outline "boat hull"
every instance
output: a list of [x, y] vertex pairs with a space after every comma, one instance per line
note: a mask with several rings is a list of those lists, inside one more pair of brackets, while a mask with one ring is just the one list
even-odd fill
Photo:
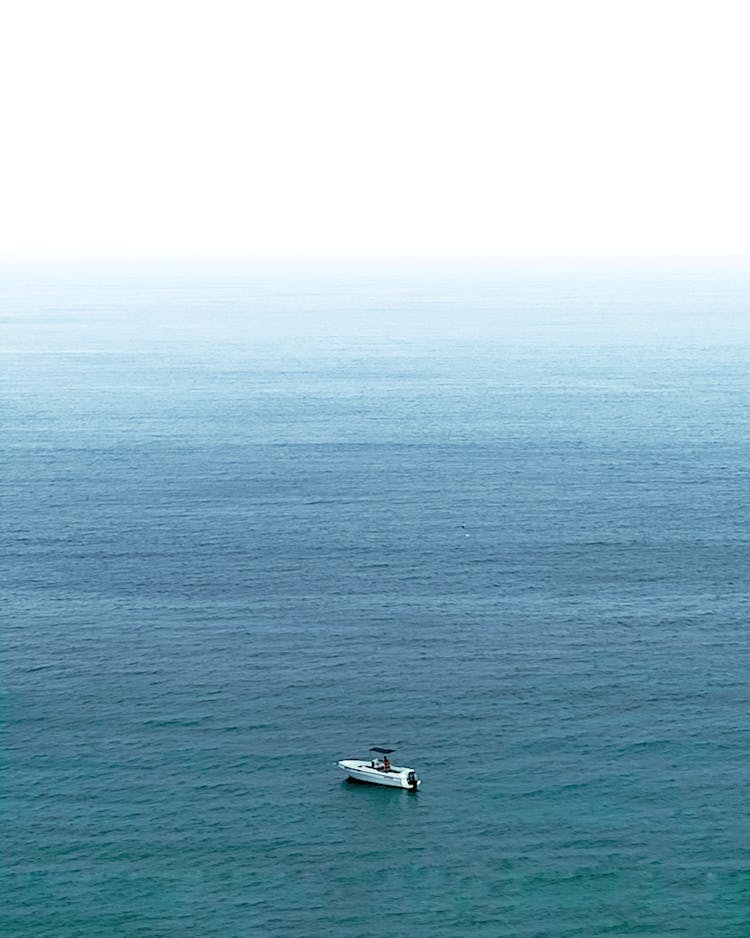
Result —
[[415, 790], [421, 784], [421, 780], [415, 778], [414, 782], [409, 782], [409, 773], [414, 773], [409, 767], [394, 766], [387, 772], [374, 766], [370, 763], [357, 760], [342, 760], [338, 762], [338, 766], [347, 773], [349, 777], [360, 782], [410, 790]]

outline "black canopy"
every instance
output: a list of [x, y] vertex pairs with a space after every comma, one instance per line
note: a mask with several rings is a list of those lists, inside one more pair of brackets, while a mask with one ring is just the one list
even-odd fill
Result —
[[370, 751], [377, 752], [383, 754], [389, 754], [395, 751], [394, 749], [390, 749], [377, 747], [370, 747]]

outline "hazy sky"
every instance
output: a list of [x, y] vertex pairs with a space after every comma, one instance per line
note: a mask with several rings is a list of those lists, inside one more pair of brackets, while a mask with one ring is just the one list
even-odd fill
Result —
[[210, 1], [25, 0], [6, 4], [0, 25], [3, 142], [0, 151], [0, 256], [226, 256], [263, 255], [426, 256], [750, 254], [749, 5], [740, 2], [673, 0], [514, 0], [442, 2], [329, 0]]

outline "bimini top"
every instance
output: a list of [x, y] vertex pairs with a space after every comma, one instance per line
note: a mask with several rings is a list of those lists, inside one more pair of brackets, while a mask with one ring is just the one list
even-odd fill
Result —
[[383, 754], [389, 754], [395, 751], [394, 749], [383, 748], [377, 747], [370, 747], [370, 751], [377, 752]]

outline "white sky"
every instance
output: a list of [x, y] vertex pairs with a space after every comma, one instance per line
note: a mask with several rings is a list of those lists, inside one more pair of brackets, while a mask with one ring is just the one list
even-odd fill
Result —
[[750, 5], [722, 0], [557, 0], [422, 2], [418, 0], [263, 0], [147, 0], [21, 0], [6, 3], [0, 24], [0, 79], [3, 99], [0, 150], [0, 256], [35, 257], [285, 256], [750, 255], [750, 122], [748, 118]]

